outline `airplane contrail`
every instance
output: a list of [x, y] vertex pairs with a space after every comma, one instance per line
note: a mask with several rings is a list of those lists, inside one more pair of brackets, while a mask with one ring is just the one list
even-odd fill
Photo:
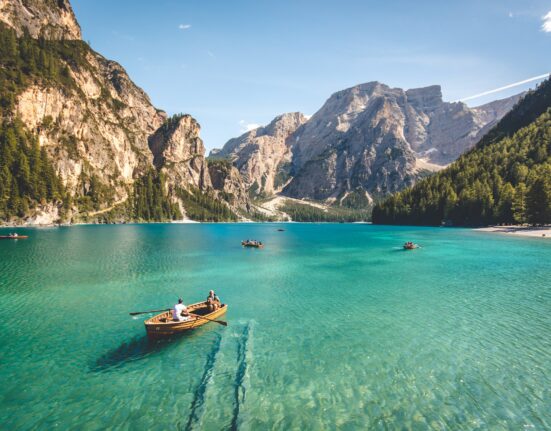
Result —
[[487, 91], [471, 96], [464, 98], [458, 100], [461, 102], [463, 102], [481, 97], [508, 89], [538, 80], [544, 79], [549, 77], [550, 73], [545, 74], [530, 78], [495, 89]]

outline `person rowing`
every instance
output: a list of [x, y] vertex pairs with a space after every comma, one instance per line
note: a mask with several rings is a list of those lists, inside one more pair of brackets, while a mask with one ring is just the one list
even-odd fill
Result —
[[174, 322], [175, 321], [187, 321], [191, 319], [191, 317], [186, 306], [183, 303], [183, 301], [180, 297], [177, 304], [175, 304], [172, 310], [172, 314]]

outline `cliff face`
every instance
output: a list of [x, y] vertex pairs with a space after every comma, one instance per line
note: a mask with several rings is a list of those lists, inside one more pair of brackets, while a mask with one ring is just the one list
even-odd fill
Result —
[[52, 39], [81, 40], [81, 32], [80, 27], [75, 17], [71, 6], [68, 0], [0, 0], [0, 20], [16, 30], [20, 37], [26, 29], [32, 38], [36, 38], [43, 37], [47, 39]]
[[41, 146], [46, 147], [71, 195], [78, 197], [87, 186], [90, 178], [94, 176], [114, 191], [113, 202], [126, 199], [129, 185], [152, 164], [153, 157], [147, 145], [148, 137], [163, 124], [167, 116], [153, 107], [146, 94], [132, 83], [121, 66], [91, 51], [86, 54], [84, 66], [69, 69], [75, 84], [73, 89], [38, 84], [27, 88], [17, 97], [16, 112], [30, 130], [37, 132]]
[[[185, 214], [184, 204], [174, 190], [195, 188], [217, 197], [221, 191], [213, 190], [205, 158], [205, 149], [199, 136], [200, 126], [189, 114], [169, 119], [164, 112], [155, 108], [146, 93], [134, 84], [122, 66], [101, 56], [80, 40], [80, 29], [67, 0], [0, 0], [0, 19], [22, 37], [47, 38], [49, 46], [60, 46], [59, 52], [65, 53], [54, 58], [61, 66], [63, 77], [56, 73], [53, 77], [28, 79], [29, 85], [20, 86], [15, 96], [13, 111], [7, 117], [19, 117], [28, 129], [37, 135], [41, 146], [46, 149], [73, 203], [69, 211], [75, 221], [81, 215], [97, 214], [128, 201], [132, 195], [134, 182], [153, 169], [163, 174], [165, 181], [164, 188], [173, 202], [178, 203]], [[54, 205], [47, 205], [42, 210], [52, 216], [43, 215], [42, 220], [54, 221], [57, 213]]]
[[281, 190], [287, 181], [292, 155], [292, 142], [289, 142], [289, 138], [307, 119], [303, 114], [296, 112], [281, 115], [275, 118], [269, 125], [255, 129], [227, 142], [221, 151], [216, 152], [216, 157], [222, 157], [229, 158], [235, 165], [241, 174], [246, 185], [254, 195], [270, 195]]
[[196, 120], [189, 115], [174, 117], [166, 122], [149, 137], [149, 147], [153, 155], [153, 162], [156, 168], [165, 172], [169, 186], [187, 188], [191, 186], [204, 191], [212, 187], [206, 161], [204, 156], [205, 152], [203, 142], [199, 136], [200, 127]]
[[253, 208], [250, 201], [249, 195], [247, 191], [248, 189], [238, 169], [231, 164], [224, 161], [208, 161], [208, 170], [214, 189], [219, 191], [218, 193], [223, 195], [222, 198], [229, 203], [232, 207], [240, 210], [244, 213], [248, 213]]
[[518, 96], [473, 109], [462, 103], [444, 103], [439, 85], [406, 91], [391, 87], [373, 81], [334, 94], [316, 114], [292, 137], [296, 143], [293, 149], [293, 178], [283, 193], [293, 197], [308, 197], [316, 199], [340, 199], [354, 191], [366, 192], [371, 196], [380, 196], [395, 192], [411, 185], [428, 171], [434, 171], [456, 159], [460, 154], [473, 147], [487, 129], [493, 126], [518, 100]]
[[[518, 100], [518, 96], [471, 109], [463, 103], [447, 103], [442, 101], [441, 88], [437, 86], [406, 90], [391, 88], [376, 81], [334, 93], [309, 120], [294, 123], [295, 128], [287, 128], [283, 138], [272, 132], [273, 126], [286, 116], [277, 117], [270, 125], [229, 141], [218, 154], [232, 160], [244, 176], [254, 192], [259, 190], [268, 194], [281, 191], [286, 196], [340, 202], [349, 195], [358, 193], [368, 199], [393, 193], [413, 184], [417, 179], [448, 164], [474, 145], [482, 135], [506, 114]], [[275, 166], [284, 166], [285, 180], [279, 183], [280, 188], [273, 185], [278, 174]], [[260, 161], [271, 159], [276, 161], [269, 164]]]

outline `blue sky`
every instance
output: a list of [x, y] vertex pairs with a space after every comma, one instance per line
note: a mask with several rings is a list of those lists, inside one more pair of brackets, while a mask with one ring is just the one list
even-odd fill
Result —
[[[155, 105], [171, 114], [181, 112], [192, 114], [202, 125], [201, 135], [208, 149], [222, 146], [228, 139], [240, 135], [249, 124], [266, 124], [279, 113], [297, 111], [312, 115], [333, 92], [361, 83], [376, 80], [394, 87], [409, 88], [441, 84], [445, 101], [454, 101], [546, 73], [551, 71], [551, 1], [467, 0], [453, 1], [279, 0], [155, 0], [71, 0], [85, 38], [97, 52], [122, 64], [135, 82], [147, 92]], [[538, 81], [467, 102], [476, 105], [516, 93], [535, 85]]]

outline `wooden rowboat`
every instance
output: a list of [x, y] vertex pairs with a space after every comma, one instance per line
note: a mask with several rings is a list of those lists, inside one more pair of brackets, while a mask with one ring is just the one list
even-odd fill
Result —
[[[181, 333], [209, 323], [209, 321], [205, 319], [192, 317], [189, 321], [174, 321], [172, 317], [172, 309], [157, 315], [149, 319], [144, 322], [147, 335], [154, 338], [161, 337], [165, 337]], [[221, 304], [220, 308], [212, 312], [209, 312], [206, 301], [187, 306], [188, 312], [202, 316], [212, 320], [218, 318], [226, 313], [227, 309], [227, 304]]]
[[26, 239], [29, 237], [25, 235], [20, 235], [16, 236], [12, 235], [3, 235], [5, 236], [0, 236], [0, 239]]

